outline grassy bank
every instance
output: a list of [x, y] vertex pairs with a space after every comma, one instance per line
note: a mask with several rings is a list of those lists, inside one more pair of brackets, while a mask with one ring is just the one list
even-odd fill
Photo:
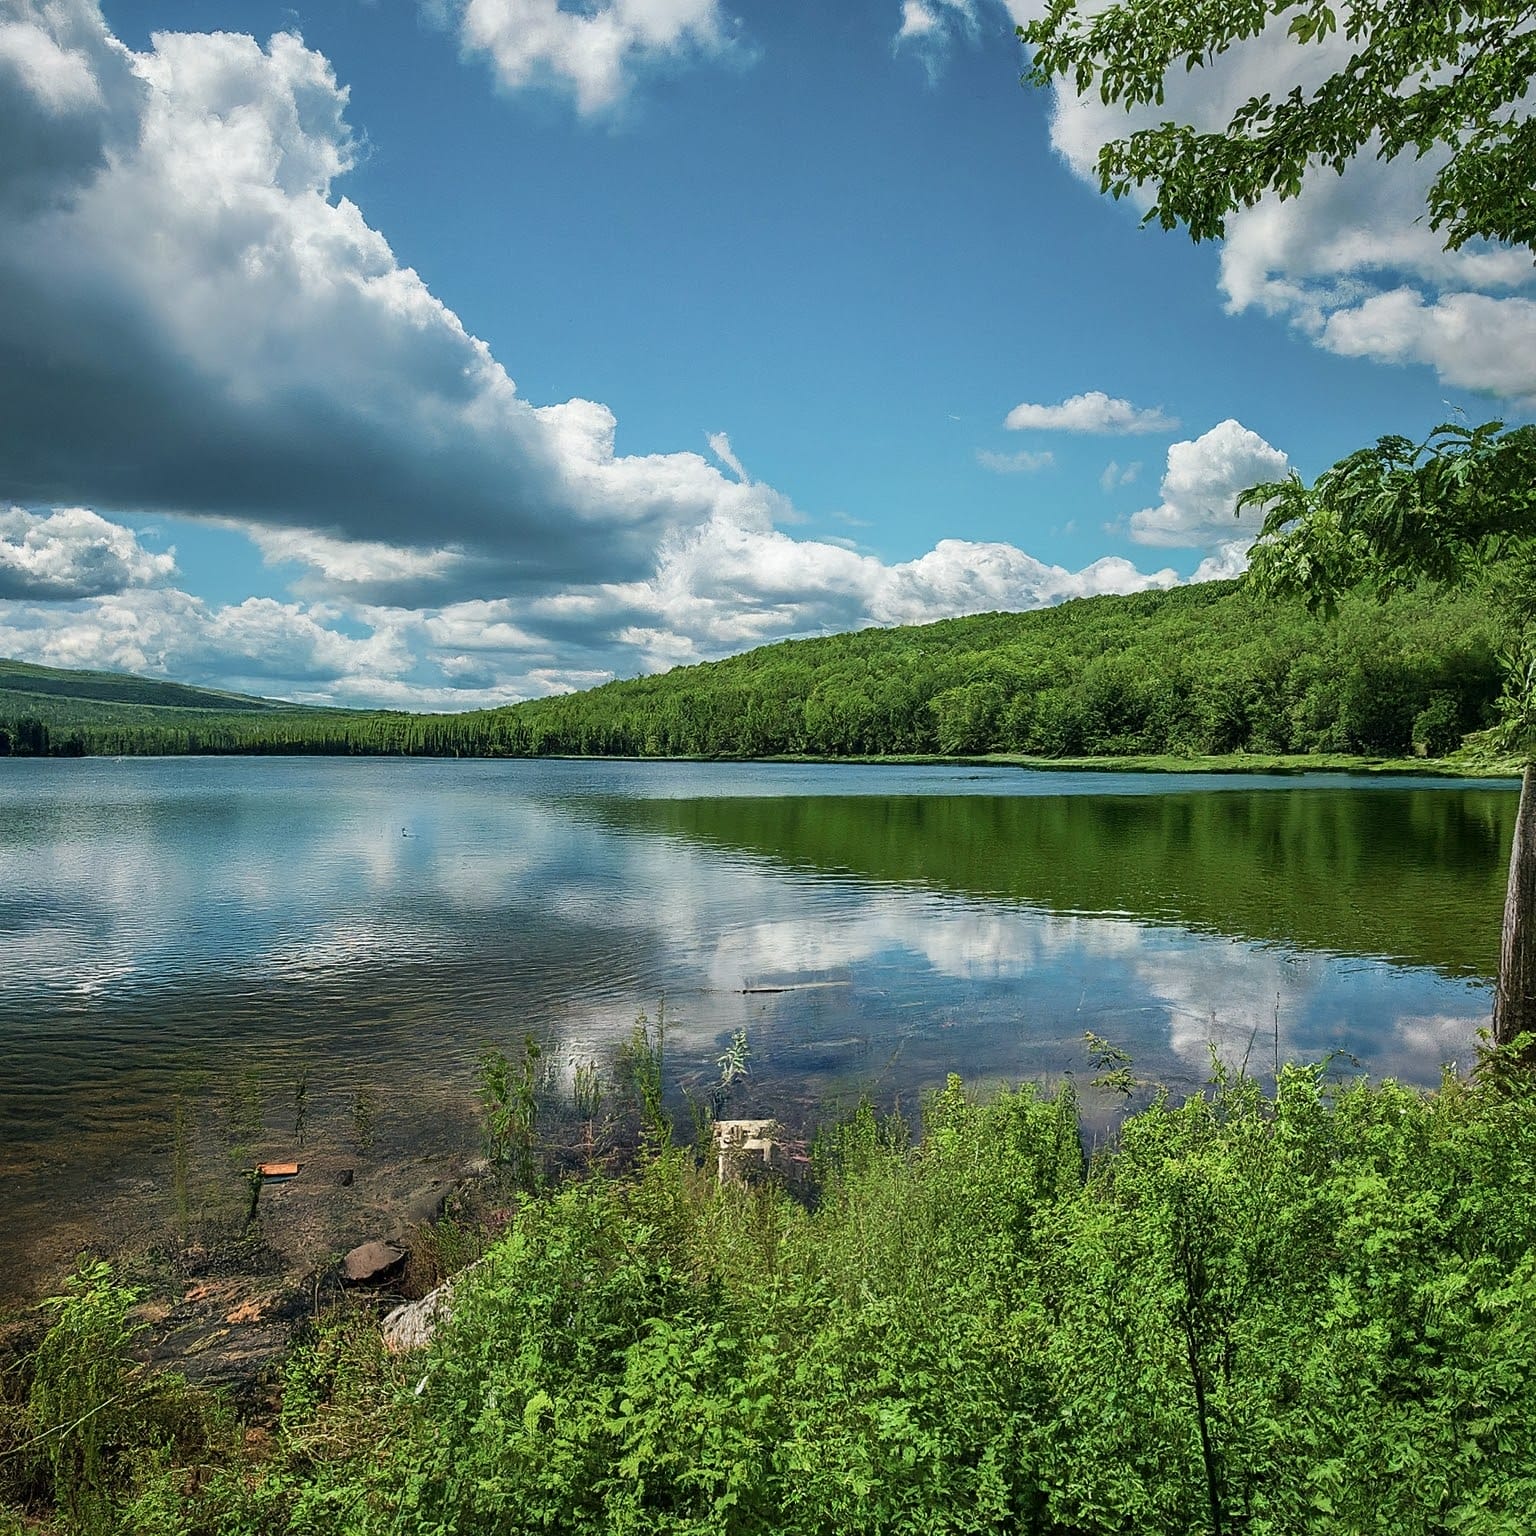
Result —
[[926, 1104], [920, 1140], [865, 1109], [815, 1144], [811, 1202], [769, 1184], [722, 1187], [658, 1129], [631, 1175], [576, 1179], [531, 1195], [458, 1290], [452, 1323], [424, 1353], [386, 1357], [367, 1309], [343, 1308], [310, 1325], [288, 1359], [274, 1416], [258, 1426], [135, 1365], [131, 1295], [98, 1269], [52, 1306], [47, 1338], [11, 1370], [0, 1434], [0, 1482], [16, 1523], [92, 1532], [1019, 1532], [1055, 1533], [1525, 1532], [1536, 1497], [1536, 1087], [1495, 1067], [1426, 1096], [1392, 1085], [1332, 1087], [1320, 1068], [1286, 1068], [1275, 1093], [1220, 1075], [1205, 1098], [1146, 1107], [1084, 1165], [1072, 1096], [1020, 1091], [973, 1103], [956, 1079]]

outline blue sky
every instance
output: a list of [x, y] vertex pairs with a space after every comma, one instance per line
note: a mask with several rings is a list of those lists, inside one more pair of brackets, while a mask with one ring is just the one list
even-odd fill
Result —
[[[1022, 88], [1014, 27], [1030, 0], [779, 0], [730, 8], [705, 0], [432, 0], [431, 4], [0, 0], [0, 379], [0, 653], [62, 665], [109, 666], [295, 698], [447, 709], [492, 703], [724, 654], [780, 637], [1048, 602], [1238, 571], [1251, 533], [1230, 516], [1235, 490], [1293, 467], [1308, 476], [1383, 431], [1422, 432], [1455, 409], [1527, 419], [1536, 389], [1536, 314], [1528, 255], [1489, 248], [1448, 255], [1416, 218], [1431, 165], [1365, 165], [1236, 218], [1221, 246], [1138, 226], [1139, 209], [1096, 194], [1091, 154], [1124, 120], [1098, 105]], [[1294, 45], [1266, 36], [1219, 72], [1175, 83], [1174, 111], [1211, 119], [1290, 68]]]

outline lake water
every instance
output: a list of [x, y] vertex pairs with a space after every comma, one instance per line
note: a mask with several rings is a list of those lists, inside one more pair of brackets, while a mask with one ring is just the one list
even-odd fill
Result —
[[0, 1155], [13, 1257], [0, 1264], [0, 1290], [84, 1234], [114, 1199], [159, 1199], [197, 1121], [196, 1148], [281, 1151], [301, 1126], [310, 1143], [351, 1138], [360, 1157], [475, 1142], [475, 1060], [488, 1043], [514, 1048], [532, 1031], [557, 1071], [589, 1057], [606, 1064], [638, 1015], [665, 997], [670, 1071], [701, 1092], [736, 1029], [747, 1031], [753, 1072], [731, 1100], [733, 1113], [775, 1113], [795, 1124], [862, 1092], [910, 1103], [952, 1069], [973, 1080], [1090, 1077], [1082, 1035], [1092, 1029], [1130, 1052], [1138, 1074], [1189, 1089], [1207, 1077], [1211, 1045], [1254, 1068], [1348, 1051], [1369, 1073], [1431, 1084], [1446, 1061], [1467, 1065], [1488, 1012], [1516, 790], [1509, 784], [1034, 773], [1009, 769], [400, 760], [180, 759], [0, 762]]

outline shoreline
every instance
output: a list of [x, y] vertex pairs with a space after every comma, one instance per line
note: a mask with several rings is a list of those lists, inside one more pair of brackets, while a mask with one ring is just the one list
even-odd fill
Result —
[[1477, 782], [1518, 781], [1523, 770], [1518, 759], [1402, 758], [1328, 754], [1265, 755], [1240, 753], [1200, 756], [1157, 754], [1047, 758], [1005, 753], [956, 755], [932, 754], [870, 754], [831, 756], [796, 754], [745, 756], [576, 754], [572, 753], [520, 754], [200, 750], [176, 753], [5, 754], [0, 761], [154, 761], [229, 759], [268, 761], [274, 759], [373, 761], [557, 762], [760, 766], [769, 765], [1006, 768], [1045, 773], [1115, 773], [1182, 776], [1203, 774], [1236, 777], [1298, 777], [1310, 774], [1336, 774], [1364, 778], [1448, 778]]

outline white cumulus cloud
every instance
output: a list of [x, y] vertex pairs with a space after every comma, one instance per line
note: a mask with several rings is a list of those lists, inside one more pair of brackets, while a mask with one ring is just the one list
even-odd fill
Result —
[[580, 112], [590, 114], [611, 109], [625, 97], [637, 72], [668, 62], [717, 53], [726, 46], [727, 33], [717, 0], [598, 0], [570, 7], [555, 0], [465, 0], [451, 10], [464, 51], [488, 59], [500, 85], [509, 91], [544, 84], [570, 91]]
[[330, 684], [342, 676], [398, 676], [410, 662], [398, 635], [384, 628], [357, 639], [342, 633], [299, 604], [254, 597], [237, 604], [215, 605], [173, 588], [111, 595], [60, 607], [13, 603], [0, 610], [0, 653], [56, 666], [105, 668], [264, 693], [276, 682], [285, 694], [330, 697]]
[[1394, 362], [1429, 363], [1447, 384], [1511, 398], [1536, 398], [1536, 301], [1515, 297], [1500, 299], [1472, 292], [1453, 292], [1427, 301], [1415, 288], [1399, 287], [1329, 313], [1319, 332], [1320, 344], [1337, 353]]
[[947, 38], [954, 29], [973, 32], [977, 23], [975, 0], [902, 0], [900, 27], [896, 36], [896, 44], [935, 42]]
[[1126, 399], [1111, 397], [1104, 392], [1095, 390], [1073, 396], [1053, 405], [1022, 403], [1009, 412], [1004, 424], [1009, 430], [1051, 430], [1106, 435], [1141, 434], [1176, 430], [1180, 423], [1157, 408], [1139, 408]]
[[[93, 0], [12, 0], [0, 39], [0, 416], [6, 422], [0, 497], [33, 510], [8, 516], [0, 605], [0, 652], [60, 665], [108, 666], [311, 700], [469, 705], [552, 691], [794, 635], [1046, 604], [1075, 595], [1170, 585], [1176, 576], [1111, 558], [1071, 572], [1007, 544], [948, 539], [913, 559], [889, 562], [832, 541], [795, 540], [780, 529], [799, 515], [779, 491], [749, 479], [723, 432], [703, 452], [618, 453], [614, 413], [597, 401], [528, 402], [504, 367], [337, 188], [358, 157], [345, 90], [327, 60], [293, 35], [158, 34], [144, 53], [113, 38]], [[581, 9], [473, 5], [490, 45], [496, 19], [542, 18], [542, 37], [593, 42], [600, 24], [620, 31], [618, 75], [583, 63], [591, 103], [620, 87], [634, 64], [711, 45], [723, 35], [715, 7], [694, 0], [613, 0]], [[199, 519], [243, 532], [272, 567], [296, 570], [289, 602], [262, 597], [222, 606], [171, 587], [173, 557], [145, 550], [113, 514]]]
[[1139, 477], [1142, 466], [1140, 461], [1135, 461], [1123, 466], [1111, 458], [1100, 475], [1099, 482], [1102, 491], [1106, 494], [1132, 483]]
[[6, 176], [0, 150], [0, 408], [9, 424], [0, 493], [18, 501], [215, 516], [403, 549], [461, 548], [460, 576], [503, 585], [573, 578], [601, 559], [618, 576], [643, 572], [659, 537], [743, 498], [772, 499], [728, 479], [698, 454], [616, 455], [613, 416], [604, 405], [579, 399], [538, 407], [523, 400], [505, 369], [333, 186], [356, 158], [343, 89], [325, 59], [292, 36], [157, 35], [153, 51], [136, 55], [114, 41], [88, 0], [22, 5], [20, 28], [94, 78], [95, 94], [36, 86], [37, 70], [0, 75], [0, 122], [25, 121], [48, 183]]
[[1008, 455], [988, 450], [979, 450], [976, 459], [984, 467], [998, 473], [1010, 474], [1019, 473], [1032, 473], [1052, 466], [1055, 462], [1053, 452], [1047, 451], [1033, 452], [1025, 449]]
[[64, 508], [38, 513], [15, 507], [0, 510], [0, 599], [74, 599], [163, 584], [175, 574], [174, 552], [156, 553], [145, 549], [131, 531], [84, 508]]
[[732, 471], [742, 483], [748, 483], [750, 478], [733, 449], [728, 434], [721, 432], [708, 434], [707, 440], [710, 448], [716, 457]]
[[[1536, 280], [1528, 252], [1477, 241], [1452, 252], [1429, 226], [1424, 195], [1448, 153], [1442, 149], [1382, 162], [1369, 144], [1339, 177], [1327, 168], [1307, 173], [1300, 196], [1284, 202], [1272, 195], [1229, 216], [1220, 257], [1220, 286], [1233, 313], [1253, 309], [1285, 319], [1324, 348], [1385, 363], [1426, 363], [1448, 384], [1491, 392], [1529, 405], [1536, 402], [1536, 360], [1530, 292]], [[1297, 85], [1309, 91], [1348, 60], [1352, 45], [1340, 34], [1304, 47], [1288, 37], [1283, 16], [1253, 39], [1238, 42], [1203, 68], [1170, 70], [1162, 103], [1130, 111], [1101, 101], [1096, 90], [1080, 96], [1058, 84], [1054, 91], [1051, 142], [1075, 172], [1097, 190], [1096, 156], [1105, 142], [1168, 119], [1190, 123], [1204, 131], [1222, 131], [1239, 105], [1264, 93], [1279, 97]], [[1005, 0], [1009, 17], [1020, 24], [1045, 12], [1040, 0]]]
[[1130, 520], [1131, 538], [1142, 544], [1167, 547], [1205, 547], [1226, 555], [1226, 548], [1236, 542], [1245, 550], [1263, 519], [1259, 509], [1246, 509], [1241, 520], [1233, 516], [1237, 495], [1252, 485], [1282, 479], [1289, 470], [1289, 458], [1256, 433], [1229, 417], [1198, 438], [1174, 443], [1168, 450], [1166, 468], [1160, 487], [1161, 503], [1134, 513]]
[[616, 627], [618, 639], [637, 648], [650, 669], [708, 659], [792, 634], [837, 632], [871, 625], [918, 624], [960, 614], [1042, 607], [1074, 597], [1172, 587], [1179, 579], [1171, 568], [1147, 573], [1120, 557], [1102, 558], [1077, 571], [1039, 561], [1011, 544], [945, 539], [917, 559], [889, 564], [836, 543], [793, 539], [775, 528], [717, 519], [666, 545], [652, 579], [572, 594], [534, 606], [534, 622], [546, 627], [557, 619], [571, 635], [583, 630], [593, 641]]

